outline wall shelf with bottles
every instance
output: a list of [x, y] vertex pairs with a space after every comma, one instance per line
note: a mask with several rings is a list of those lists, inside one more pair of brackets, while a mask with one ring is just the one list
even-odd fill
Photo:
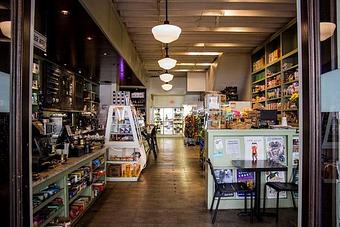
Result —
[[252, 103], [257, 107], [261, 106], [267, 110], [278, 110], [278, 119], [280, 119], [284, 114], [287, 118], [289, 125], [294, 126], [298, 125], [298, 94], [299, 82], [298, 78], [299, 72], [297, 41], [297, 25], [295, 20], [293, 20], [283, 29], [279, 32], [273, 35], [263, 46], [256, 49], [253, 54], [252, 59], [252, 68], [253, 72], [251, 73], [252, 83]]
[[99, 84], [92, 81], [86, 78], [82, 75], [74, 72], [47, 59], [40, 56], [35, 55], [33, 60], [32, 81], [32, 100], [33, 112], [44, 111], [49, 111], [53, 109], [60, 111], [71, 112], [79, 111], [80, 112], [88, 112], [97, 113], [99, 106]]

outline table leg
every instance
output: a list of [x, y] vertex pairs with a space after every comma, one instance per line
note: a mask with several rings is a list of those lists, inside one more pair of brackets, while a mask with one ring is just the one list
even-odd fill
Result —
[[261, 213], [260, 209], [261, 209], [260, 205], [261, 201], [261, 173], [260, 171], [256, 171], [255, 180], [255, 202], [254, 207], [255, 215], [259, 221], [261, 218]]

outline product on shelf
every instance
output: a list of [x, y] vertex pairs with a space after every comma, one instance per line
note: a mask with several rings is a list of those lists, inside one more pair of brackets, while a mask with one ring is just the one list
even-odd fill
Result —
[[71, 199], [75, 197], [86, 188], [90, 185], [90, 176], [91, 168], [87, 166], [85, 166], [75, 171], [68, 175], [68, 182], [67, 182], [69, 189], [69, 199]]
[[253, 64], [253, 72], [257, 71], [261, 69], [265, 66], [265, 60], [264, 56], [262, 57], [255, 62]]
[[107, 171], [107, 177], [138, 177], [140, 173], [141, 169], [141, 165], [137, 163], [127, 163], [125, 164], [108, 164]]
[[113, 105], [130, 105], [130, 92], [126, 91], [113, 91], [112, 97], [112, 101]]
[[52, 197], [54, 195], [58, 193], [61, 189], [59, 185], [55, 184], [51, 184], [46, 188], [42, 190], [38, 193], [33, 194], [33, 207], [35, 208], [37, 207], [45, 201]]
[[87, 207], [91, 200], [91, 197], [87, 196], [83, 196], [78, 198], [70, 205], [69, 212], [69, 216], [71, 220], [73, 220], [77, 218]]
[[49, 223], [44, 223], [47, 221], [63, 207], [63, 202], [62, 198], [56, 198], [36, 213], [34, 214], [33, 219], [33, 226], [36, 227], [40, 226], [44, 224], [48, 224]]
[[277, 49], [272, 52], [270, 54], [269, 52], [268, 59], [269, 64], [279, 59], [280, 57], [280, 48]]

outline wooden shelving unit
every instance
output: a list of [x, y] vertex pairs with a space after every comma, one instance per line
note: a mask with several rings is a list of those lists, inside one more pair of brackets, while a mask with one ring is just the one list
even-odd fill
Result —
[[[45, 172], [40, 173], [41, 177], [41, 180], [33, 181], [33, 195], [39, 194], [43, 190], [51, 185], [57, 185], [61, 188], [59, 191], [33, 208], [33, 217], [39, 214], [41, 210], [47, 207], [49, 203], [56, 199], [62, 199], [63, 205], [56, 210], [50, 213], [46, 218], [39, 226], [46, 226], [57, 217], [69, 217], [72, 204], [79, 198], [83, 196], [90, 198], [90, 200], [85, 209], [75, 218], [71, 222], [73, 227], [78, 220], [82, 217], [89, 207], [91, 207], [97, 199], [101, 193], [99, 193], [96, 197], [95, 192], [94, 184], [100, 181], [106, 183], [106, 175], [101, 175], [95, 179], [94, 174], [98, 171], [103, 170], [105, 173], [106, 160], [107, 152], [106, 147], [81, 157], [71, 157], [65, 164]], [[75, 195], [71, 199], [69, 198], [70, 186], [68, 182], [69, 175], [83, 167], [90, 167], [89, 178], [90, 184], [81, 190]], [[99, 166], [92, 168], [93, 164], [93, 160], [96, 160], [99, 159], [103, 161]], [[32, 222], [31, 226], [33, 226]]]
[[83, 101], [84, 107], [83, 111], [88, 112], [97, 113], [99, 109], [99, 84], [97, 84], [93, 82], [88, 80], [84, 80], [84, 90], [83, 95], [84, 99]]
[[252, 59], [252, 71], [251, 75], [252, 87], [252, 101], [253, 105], [261, 104], [265, 109], [272, 110], [278, 110], [278, 119], [281, 120], [282, 115], [286, 115], [289, 125], [298, 125], [298, 105], [290, 100], [292, 94], [297, 92], [299, 87], [298, 72], [299, 68], [298, 61], [297, 36], [297, 28], [296, 21], [292, 21], [283, 29], [279, 32], [273, 35], [263, 46], [259, 47], [253, 52]]

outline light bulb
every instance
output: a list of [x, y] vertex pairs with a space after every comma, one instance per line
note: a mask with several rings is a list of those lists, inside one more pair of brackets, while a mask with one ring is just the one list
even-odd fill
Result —
[[164, 82], [167, 82], [165, 83], [169, 82], [173, 79], [174, 75], [171, 74], [166, 72], [167, 73], [164, 73], [160, 75], [160, 79]]

